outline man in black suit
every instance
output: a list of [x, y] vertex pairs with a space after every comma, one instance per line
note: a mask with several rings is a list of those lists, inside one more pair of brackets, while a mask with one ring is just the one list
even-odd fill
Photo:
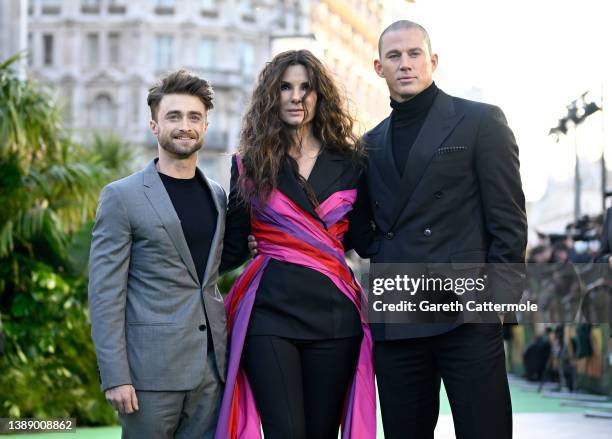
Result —
[[[435, 86], [432, 77], [438, 63], [438, 56], [432, 53], [428, 34], [419, 24], [398, 20], [382, 33], [379, 42], [379, 59], [374, 62], [376, 73], [387, 81], [391, 99], [392, 114], [364, 136], [369, 158], [367, 181], [377, 236], [371, 248], [371, 263], [446, 263], [454, 267], [484, 267], [485, 263], [503, 267], [489, 276], [487, 290], [496, 303], [517, 302], [523, 290], [520, 264], [524, 263], [527, 229], [524, 196], [520, 180], [518, 148], [502, 111], [498, 107], [449, 96]], [[451, 404], [457, 439], [504, 439], [512, 437], [512, 412], [503, 351], [502, 325], [498, 322], [486, 324], [441, 323], [431, 324], [373, 324], [376, 374], [386, 439], [403, 438], [432, 439], [438, 415], [440, 381], [443, 380]]]

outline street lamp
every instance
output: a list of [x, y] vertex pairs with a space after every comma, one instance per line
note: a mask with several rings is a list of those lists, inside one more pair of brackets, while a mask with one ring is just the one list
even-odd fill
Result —
[[[560, 135], [566, 135], [570, 126], [574, 127], [575, 170], [574, 181], [574, 216], [577, 221], [581, 215], [581, 191], [582, 181], [580, 173], [578, 149], [577, 130], [577, 126], [583, 122], [591, 115], [603, 108], [592, 101], [588, 103], [586, 98], [589, 92], [587, 91], [578, 98], [566, 106], [567, 110], [567, 114], [559, 120], [558, 124], [550, 129], [549, 135], [554, 135], [558, 143]], [[604, 206], [605, 208], [605, 197], [612, 194], [608, 194], [606, 190], [606, 175], [605, 160], [602, 153], [602, 164], [603, 168], [602, 175], [602, 190]]]

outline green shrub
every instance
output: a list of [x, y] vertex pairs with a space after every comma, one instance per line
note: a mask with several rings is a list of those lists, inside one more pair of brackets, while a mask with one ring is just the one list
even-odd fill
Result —
[[88, 316], [87, 297], [87, 259], [90, 242], [92, 222], [99, 193], [104, 184], [129, 172], [130, 149], [115, 138], [96, 137], [88, 148], [73, 143], [62, 126], [57, 108], [47, 92], [37, 84], [19, 79], [11, 69], [16, 57], [0, 63], [0, 321], [5, 337], [4, 355], [0, 356], [0, 417], [76, 417], [78, 425], [94, 425], [116, 423], [116, 415], [101, 393]]

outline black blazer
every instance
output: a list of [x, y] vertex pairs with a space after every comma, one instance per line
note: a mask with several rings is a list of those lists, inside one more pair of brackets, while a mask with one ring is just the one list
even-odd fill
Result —
[[[498, 107], [449, 96], [440, 90], [412, 147], [402, 176], [397, 172], [393, 157], [391, 141], [391, 118], [387, 118], [364, 136], [369, 159], [367, 178], [372, 210], [377, 231], [371, 263], [439, 263], [462, 264], [462, 268], [482, 266], [486, 263], [524, 263], [527, 234], [525, 203], [520, 177], [518, 146], [502, 112]], [[523, 274], [520, 265], [511, 265], [489, 276], [489, 290], [499, 303], [519, 301], [522, 291]], [[384, 325], [374, 331], [376, 339], [388, 339], [430, 335], [447, 331], [455, 326], [441, 325]]]
[[[328, 277], [314, 270], [294, 264], [271, 259], [263, 274], [254, 304], [248, 331], [250, 335], [277, 335], [300, 339], [325, 339], [349, 337], [360, 335], [362, 331], [358, 312], [352, 303], [338, 289]], [[221, 271], [236, 268], [246, 261], [249, 255], [247, 240], [250, 230], [250, 215], [241, 202], [238, 191], [238, 172], [235, 158], [233, 156], [229, 199], [222, 258]], [[346, 157], [323, 150], [316, 162], [307, 181], [320, 203], [337, 191], [356, 188], [360, 184], [363, 168], [357, 165], [350, 157]], [[288, 160], [284, 160], [278, 178], [278, 188], [310, 215], [322, 222], [299, 182]], [[366, 205], [358, 210], [362, 214]], [[362, 232], [353, 231], [357, 236]], [[361, 220], [355, 224], [364, 224]], [[367, 243], [368, 239], [359, 241]]]

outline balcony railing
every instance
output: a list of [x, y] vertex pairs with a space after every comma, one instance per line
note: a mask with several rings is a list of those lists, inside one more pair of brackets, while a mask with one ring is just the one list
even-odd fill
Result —
[[201, 11], [201, 15], [202, 17], [213, 18], [217, 18], [219, 14], [217, 10], [209, 9], [204, 9], [202, 10]]
[[100, 8], [99, 4], [82, 4], [81, 7], [81, 13], [86, 14], [99, 14], [100, 12]]
[[43, 4], [41, 8], [41, 13], [45, 15], [59, 15], [61, 12], [61, 5], [59, 4]]
[[112, 2], [108, 5], [108, 13], [111, 14], [125, 14], [126, 12], [126, 5]]

